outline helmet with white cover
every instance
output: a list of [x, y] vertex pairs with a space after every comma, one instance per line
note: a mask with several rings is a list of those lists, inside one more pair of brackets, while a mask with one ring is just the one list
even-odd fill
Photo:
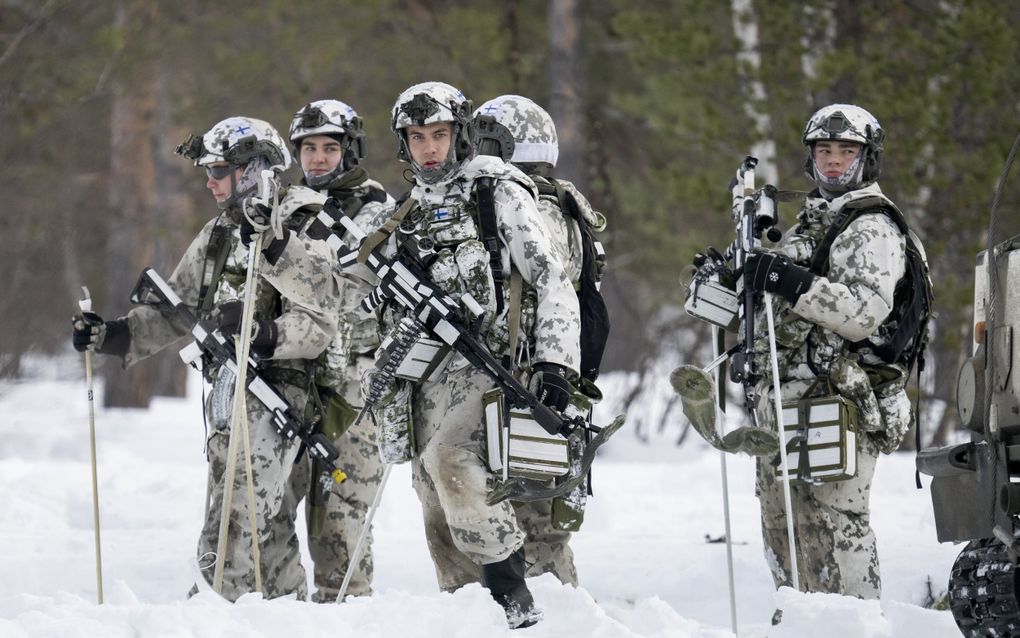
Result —
[[[849, 104], [831, 104], [816, 111], [808, 120], [803, 135], [802, 142], [809, 150], [804, 173], [822, 188], [830, 191], [839, 192], [856, 189], [876, 181], [880, 175], [885, 134], [878, 121], [870, 112], [858, 106]], [[861, 152], [847, 171], [838, 177], [828, 178], [817, 170], [814, 159], [815, 142], [824, 140], [852, 142], [861, 145]]]
[[[435, 183], [446, 177], [474, 155], [471, 125], [471, 103], [461, 91], [448, 84], [440, 82], [425, 82], [411, 86], [400, 94], [392, 108], [391, 127], [399, 142], [398, 159], [410, 163], [416, 175], [426, 183]], [[452, 123], [452, 135], [450, 147], [446, 158], [438, 167], [426, 169], [414, 162], [407, 144], [406, 129], [410, 126], [423, 126], [440, 122]]]
[[290, 166], [292, 160], [286, 144], [275, 128], [267, 122], [254, 118], [235, 116], [220, 121], [201, 137], [192, 135], [174, 151], [193, 161], [195, 166], [208, 166], [215, 163], [225, 163], [234, 168], [244, 168], [242, 175], [233, 185], [233, 194], [218, 205], [224, 209], [238, 204], [246, 197], [255, 191], [261, 171], [270, 168], [282, 172]]
[[509, 94], [494, 98], [481, 105], [475, 112], [475, 140], [479, 153], [498, 156], [515, 164], [545, 164], [555, 168], [558, 158], [558, 140], [555, 125], [547, 111], [530, 99], [522, 96]]
[[314, 188], [327, 185], [337, 177], [358, 165], [365, 156], [363, 122], [354, 109], [345, 103], [335, 99], [324, 99], [311, 102], [301, 107], [293, 116], [289, 130], [289, 139], [293, 146], [293, 153], [300, 158], [300, 143], [304, 138], [321, 135], [328, 136], [340, 143], [342, 152], [342, 159], [336, 168], [324, 175], [314, 176], [305, 175], [306, 182]]

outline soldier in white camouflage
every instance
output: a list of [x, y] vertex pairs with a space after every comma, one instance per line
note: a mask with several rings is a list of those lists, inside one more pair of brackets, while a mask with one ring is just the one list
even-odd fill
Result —
[[[367, 512], [379, 488], [384, 469], [371, 420], [363, 419], [356, 428], [348, 430], [361, 406], [360, 381], [364, 372], [372, 367], [381, 329], [376, 314], [361, 309], [360, 301], [372, 290], [368, 283], [349, 272], [344, 275], [341, 297], [341, 318], [337, 334], [316, 363], [316, 381], [323, 418], [322, 429], [335, 444], [340, 455], [336, 462], [348, 476], [342, 483], [320, 480], [329, 470], [312, 462], [312, 492], [306, 502], [310, 554], [314, 564], [315, 602], [332, 602], [336, 599]], [[379, 182], [372, 180], [360, 162], [364, 157], [364, 133], [361, 119], [352, 107], [333, 98], [309, 103], [294, 113], [288, 135], [303, 173], [303, 184], [341, 202], [342, 210], [368, 234], [375, 230], [393, 214], [394, 202]], [[370, 595], [373, 570], [370, 531], [346, 593], [357, 596]], [[331, 493], [322, 493], [322, 484], [332, 485]]]
[[[202, 228], [167, 281], [171, 288], [199, 318], [215, 320], [226, 337], [239, 332], [250, 241], [259, 233], [265, 233], [256, 288], [252, 353], [259, 361], [260, 375], [275, 385], [299, 414], [305, 407], [310, 387], [310, 362], [319, 356], [335, 334], [339, 318], [339, 283], [335, 271], [335, 258], [322, 243], [307, 239], [300, 231], [325, 198], [300, 187], [282, 192], [277, 215], [279, 238], [266, 220], [244, 214], [245, 202], [256, 194], [258, 178], [264, 169], [284, 170], [291, 161], [285, 142], [268, 123], [253, 118], [232, 117], [219, 122], [202, 137], [193, 136], [177, 150], [207, 171], [207, 185], [222, 212]], [[291, 488], [301, 442], [285, 440], [272, 425], [270, 413], [249, 392], [247, 402], [263, 592], [267, 598], [290, 595], [305, 599], [307, 586], [294, 525], [298, 500]], [[198, 544], [198, 564], [205, 583], [197, 583], [192, 593], [211, 585], [226, 481], [225, 476], [234, 381], [228, 369], [208, 366], [202, 372], [212, 387], [205, 406], [208, 425], [207, 456], [209, 463], [205, 520]], [[184, 327], [152, 307], [138, 306], [122, 317], [108, 322], [93, 313], [78, 314], [73, 321], [75, 347], [121, 357], [127, 367], [179, 341], [186, 333]], [[232, 601], [256, 589], [244, 470], [235, 473], [222, 595]], [[238, 445], [238, 468], [244, 468], [243, 446]]]
[[[573, 196], [588, 225], [599, 231], [605, 226], [605, 219], [591, 207], [588, 201], [569, 181], [550, 178], [558, 158], [558, 141], [554, 122], [547, 112], [530, 99], [516, 95], [504, 95], [485, 102], [474, 112], [475, 142], [480, 154], [491, 155], [512, 163], [532, 178], [540, 192], [538, 203], [541, 218], [548, 230], [554, 252], [575, 289], [579, 288], [582, 266], [582, 235], [579, 227], [560, 206], [556, 186], [568, 190]], [[573, 526], [553, 515], [554, 508], [565, 507], [563, 502], [540, 501], [512, 502], [518, 521], [526, 534], [524, 550], [528, 577], [550, 572], [565, 584], [577, 586], [577, 572], [569, 542]], [[445, 590], [457, 589], [480, 578], [477, 566], [455, 546], [445, 525], [426, 525], [426, 535], [441, 584]], [[579, 490], [582, 499], [586, 490]]]
[[[484, 312], [479, 324], [480, 338], [494, 356], [530, 360], [531, 385], [547, 405], [562, 410], [570, 397], [567, 378], [579, 375], [578, 300], [549, 240], [537, 208], [535, 186], [529, 177], [496, 157], [476, 156], [471, 134], [471, 104], [459, 90], [445, 83], [427, 82], [410, 87], [399, 96], [392, 111], [392, 128], [399, 141], [399, 158], [411, 165], [415, 180], [410, 196], [414, 204], [394, 235], [397, 248], [424, 262], [436, 284], [456, 299], [468, 293]], [[413, 384], [414, 484], [422, 504], [426, 527], [442, 528], [443, 534], [430, 533], [430, 539], [443, 538], [472, 563], [474, 574], [505, 610], [510, 627], [528, 626], [542, 617], [525, 582], [524, 532], [511, 504], [486, 505], [486, 495], [498, 482], [486, 461], [482, 396], [495, 383], [459, 355], [454, 355], [433, 374]], [[478, 193], [491, 180], [498, 234], [492, 262], [478, 224]], [[521, 274], [524, 289], [519, 316], [511, 317], [508, 281], [513, 270]], [[448, 589], [462, 583], [448, 581], [441, 561], [450, 553], [430, 546], [442, 588]], [[511, 319], [521, 321], [516, 351], [509, 352]], [[465, 320], [478, 322], [464, 310]]]
[[[835, 104], [819, 109], [808, 122], [802, 140], [809, 150], [805, 170], [818, 187], [809, 194], [796, 220], [775, 250], [752, 254], [745, 263], [744, 282], [753, 289], [776, 294], [776, 332], [783, 403], [801, 399], [819, 379], [815, 391], [837, 393], [857, 404], [859, 417], [857, 474], [852, 478], [827, 483], [790, 482], [801, 588], [807, 591], [837, 593], [867, 599], [880, 598], [881, 586], [876, 540], [870, 524], [869, 499], [872, 479], [879, 452], [889, 453], [899, 446], [913, 419], [905, 389], [910, 363], [881, 353], [906, 313], [898, 289], [908, 268], [906, 236], [893, 218], [902, 216], [878, 185], [885, 136], [877, 120], [867, 111], [855, 105]], [[766, 557], [777, 587], [792, 585], [782, 481], [772, 455], [758, 458], [757, 491], [761, 504]], [[823, 275], [809, 269], [819, 245], [842, 211], [860, 211], [832, 241]], [[759, 411], [763, 425], [775, 427], [770, 370], [761, 384]], [[766, 363], [769, 349], [766, 324], [760, 319], [754, 351]], [[919, 240], [911, 234], [911, 244], [923, 255]], [[911, 347], [923, 337], [916, 334]]]

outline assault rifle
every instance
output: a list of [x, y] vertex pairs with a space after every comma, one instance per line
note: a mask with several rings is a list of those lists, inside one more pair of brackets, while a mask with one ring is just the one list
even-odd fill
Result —
[[[748, 255], [754, 250], [761, 247], [763, 232], [773, 243], [782, 237], [776, 225], [778, 219], [776, 201], [777, 189], [771, 184], [755, 191], [754, 182], [758, 159], [752, 156], [746, 156], [730, 184], [733, 203], [731, 215], [736, 227], [736, 238], [726, 251], [724, 259], [733, 262], [735, 273], [742, 273]], [[742, 338], [739, 350], [732, 356], [730, 372], [731, 380], [742, 385], [745, 399], [745, 407], [754, 425], [758, 426], [756, 408], [758, 400], [756, 385], [762, 375], [754, 354], [755, 294], [744, 286], [739, 307], [740, 320], [742, 324]]]
[[[553, 498], [569, 492], [586, 475], [597, 448], [623, 425], [621, 416], [608, 426], [600, 428], [587, 422], [583, 416], [568, 417], [556, 412], [544, 404], [494, 357], [478, 337], [479, 321], [468, 327], [460, 315], [461, 303], [475, 316], [481, 318], [483, 311], [474, 299], [466, 294], [457, 302], [433, 283], [421, 261], [400, 250], [394, 257], [383, 257], [377, 247], [367, 251], [365, 245], [366, 235], [342, 209], [334, 198], [329, 198], [306, 232], [309, 237], [325, 241], [337, 254], [342, 269], [356, 269], [358, 263], [368, 268], [378, 281], [376, 288], [361, 304], [366, 311], [372, 311], [386, 301], [392, 301], [407, 311], [407, 315], [416, 330], [404, 330], [408, 336], [416, 332], [433, 336], [462, 355], [473, 366], [488, 375], [503, 392], [509, 404], [517, 409], [530, 409], [535, 420], [550, 434], [567, 436], [587, 430], [597, 435], [589, 442], [579, 471], [571, 471], [569, 478], [550, 490], [542, 482], [516, 477], [504, 482], [503, 492], [490, 494], [490, 503], [512, 497], [521, 501]], [[390, 352], [384, 369], [377, 370], [373, 384], [379, 384], [385, 371], [396, 370], [396, 357], [407, 355], [407, 347]], [[345, 234], [355, 240], [361, 250], [349, 249], [342, 239]], [[371, 409], [367, 400], [363, 412]]]
[[[180, 351], [182, 360], [200, 370], [202, 364], [225, 367], [235, 375], [238, 371], [234, 343], [222, 334], [214, 322], [198, 320], [196, 316], [153, 268], [144, 270], [130, 296], [132, 303], [151, 306], [163, 313], [172, 313], [173, 318], [189, 330], [193, 342]], [[331, 441], [321, 433], [315, 431], [314, 423], [307, 421], [292, 408], [278, 390], [261, 376], [256, 358], [248, 357], [247, 389], [272, 414], [272, 425], [285, 440], [300, 439], [311, 456], [332, 468], [332, 475], [335, 480], [341, 480], [335, 462], [338, 456], [338, 451]]]

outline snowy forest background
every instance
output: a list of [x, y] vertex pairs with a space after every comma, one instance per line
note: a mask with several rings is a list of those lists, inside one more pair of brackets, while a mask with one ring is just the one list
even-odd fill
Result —
[[[285, 132], [292, 112], [309, 100], [333, 96], [351, 103], [367, 122], [369, 170], [396, 194], [405, 188], [388, 123], [394, 96], [411, 83], [433, 79], [451, 82], [478, 104], [500, 93], [522, 93], [547, 106], [558, 124], [561, 148], [560, 175], [574, 180], [610, 221], [605, 241], [612, 265], [604, 288], [615, 325], [606, 370], [633, 372], [628, 401], [645, 399], [650, 375], [662, 374], [662, 360], [699, 360], [704, 328], [683, 315], [677, 277], [695, 251], [709, 244], [724, 248], [731, 236], [726, 185], [742, 157], [753, 151], [763, 159], [759, 174], [785, 189], [806, 189], [800, 132], [808, 114], [833, 100], [857, 103], [876, 113], [888, 133], [882, 186], [905, 211], [927, 248], [936, 284], [938, 316], [924, 392], [934, 400], [926, 437], [943, 439], [955, 427], [956, 411], [937, 408], [953, 399], [956, 374], [969, 344], [974, 254], [986, 244], [986, 217], [996, 180], [1020, 120], [1020, 15], [1009, 0], [791, 1], [524, 0], [498, 3], [404, 0], [289, 2], [273, 0], [0, 1], [0, 221], [5, 232], [0, 258], [0, 373], [7, 378], [24, 374], [25, 355], [69, 352], [68, 323], [82, 284], [90, 285], [99, 312], [111, 318], [129, 309], [126, 297], [142, 267], [151, 265], [167, 275], [192, 237], [213, 212], [201, 173], [171, 152], [190, 132], [202, 132], [225, 115], [244, 114], [267, 119]], [[146, 406], [152, 395], [180, 395], [184, 389], [184, 368], [172, 352], [125, 373], [107, 363], [105, 406]], [[676, 409], [663, 418], [637, 422], [638, 435], [684, 420]], [[1003, 210], [1016, 210], [1020, 188], [1009, 188]], [[796, 209], [781, 210], [787, 227]]]

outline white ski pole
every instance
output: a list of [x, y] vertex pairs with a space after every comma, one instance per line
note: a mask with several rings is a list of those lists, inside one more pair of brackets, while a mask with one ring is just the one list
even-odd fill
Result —
[[218, 593], [222, 593], [222, 588], [236, 468], [238, 435], [240, 430], [244, 445], [248, 500], [249, 521], [252, 527], [252, 553], [255, 576], [255, 590], [261, 592], [260, 552], [258, 545], [257, 522], [255, 512], [254, 491], [247, 423], [246, 396], [247, 378], [247, 365], [249, 354], [253, 319], [258, 260], [262, 245], [261, 233], [252, 241], [249, 251], [247, 275], [240, 333], [237, 338], [235, 350], [237, 363], [232, 417], [229, 438], [226, 469], [224, 477], [224, 494], [217, 546], [217, 561], [215, 566], [213, 588]]
[[386, 464], [385, 470], [372, 504], [366, 515], [364, 524], [353, 552], [348, 559], [348, 566], [335, 602], [340, 603], [343, 599], [357, 565], [360, 559], [364, 544], [371, 529], [372, 521], [381, 501], [382, 495], [390, 474], [393, 464]]
[[[725, 531], [729, 594], [731, 618], [731, 624], [734, 635], [739, 638], [737, 616], [731, 528], [727, 464], [725, 452], [720, 451], [721, 472], [724, 512], [724, 525]], [[725, 382], [725, 366], [724, 362], [715, 368], [717, 395], [717, 419], [718, 427], [725, 431], [725, 407], [726, 403]], [[724, 352], [724, 332], [714, 324], [712, 328], [713, 348], [713, 356], [717, 359]]]
[[774, 400], [776, 415], [776, 425], [780, 454], [789, 548], [792, 574], [792, 583], [795, 590], [800, 591], [799, 578], [799, 573], [794, 533], [793, 512], [791, 498], [788, 460], [783, 419], [782, 399], [780, 393], [780, 382], [777, 350], [775, 337], [774, 318], [771, 292], [764, 295], [769, 334], [769, 342], [774, 392]]
[[[84, 354], [87, 387], [89, 422], [91, 465], [94, 525], [94, 535], [98, 604], [103, 604], [102, 566], [101, 551], [99, 504], [97, 468], [94, 403], [92, 351], [87, 349]], [[83, 297], [79, 302], [79, 307], [82, 312], [91, 312], [91, 296], [87, 287], [82, 286], [82, 293]]]

